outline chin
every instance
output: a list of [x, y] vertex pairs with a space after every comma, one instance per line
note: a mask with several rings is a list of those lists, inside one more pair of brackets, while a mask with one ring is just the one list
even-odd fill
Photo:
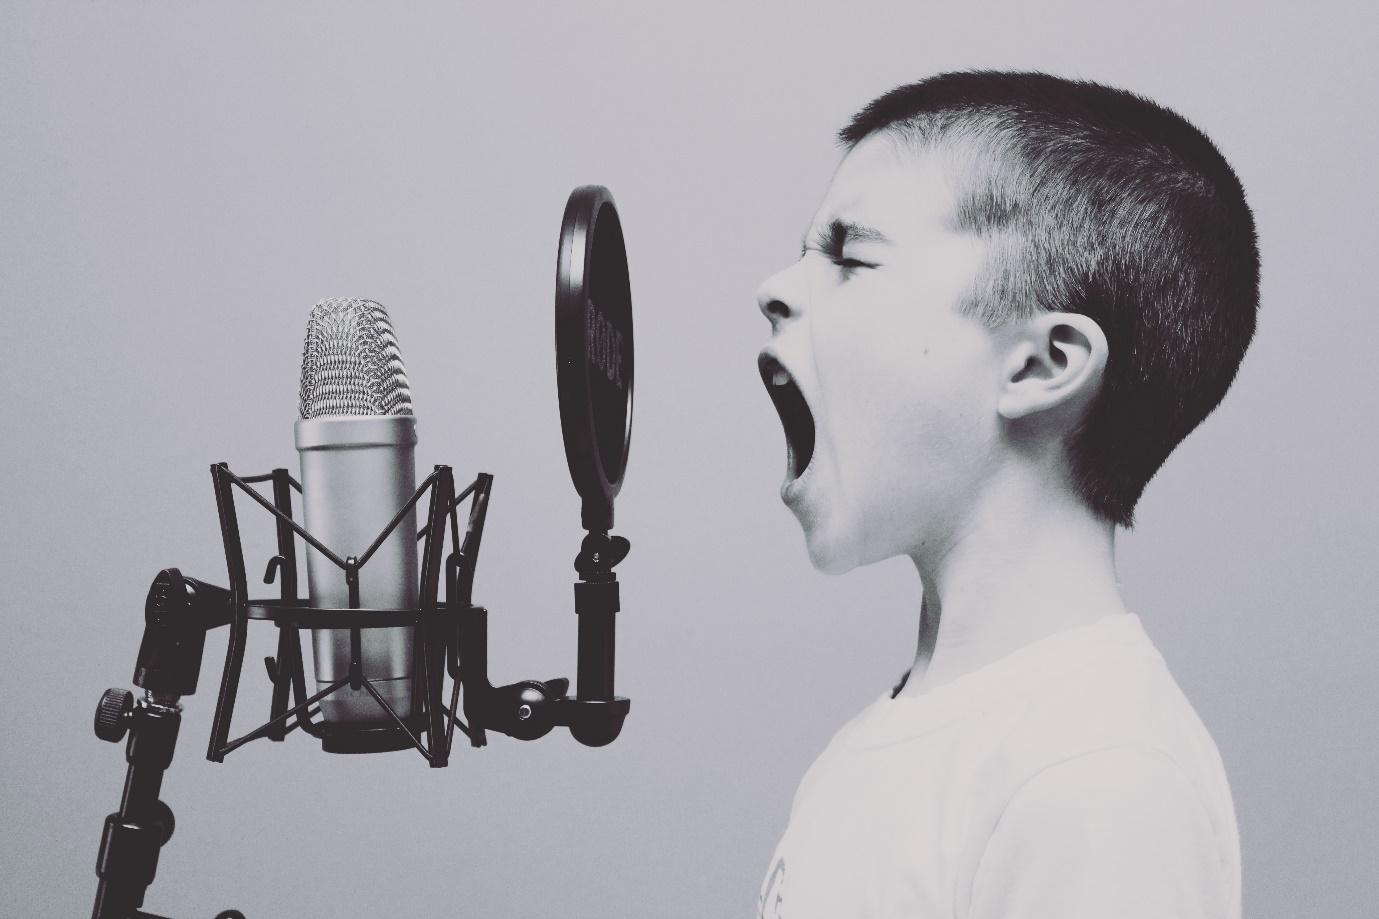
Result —
[[900, 556], [910, 556], [897, 539], [881, 541], [876, 538], [882, 534], [870, 533], [871, 539], [863, 538], [864, 527], [827, 526], [817, 522], [808, 522], [801, 520], [811, 563], [816, 570], [829, 575], [841, 575], [853, 570]]
[[812, 564], [816, 570], [829, 575], [842, 575], [863, 564], [856, 540], [835, 534], [824, 533], [806, 526], [805, 537], [809, 556]]

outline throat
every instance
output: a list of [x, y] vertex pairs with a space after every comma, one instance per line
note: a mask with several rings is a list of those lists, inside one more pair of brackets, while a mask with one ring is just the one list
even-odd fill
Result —
[[926, 574], [921, 567], [922, 596], [914, 661], [898, 696], [916, 696], [1000, 660], [1009, 654], [1046, 637], [1126, 611], [1114, 570], [1113, 529], [1096, 521], [1096, 526], [1077, 528], [1077, 532], [1046, 533], [1047, 543], [1033, 537], [1019, 547], [1003, 546], [998, 552], [980, 539], [967, 538], [944, 558], [941, 567]]

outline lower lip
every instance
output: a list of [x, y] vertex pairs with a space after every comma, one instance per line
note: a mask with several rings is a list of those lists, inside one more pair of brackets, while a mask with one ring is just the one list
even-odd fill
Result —
[[807, 485], [807, 481], [815, 468], [814, 463], [815, 457], [811, 457], [810, 463], [798, 477], [788, 478], [783, 484], [780, 491], [781, 498], [787, 505], [798, 502], [801, 498]]

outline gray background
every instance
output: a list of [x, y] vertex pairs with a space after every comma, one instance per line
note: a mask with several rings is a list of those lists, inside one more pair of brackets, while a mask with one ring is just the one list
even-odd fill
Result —
[[[574, 673], [571, 561], [581, 532], [560, 446], [550, 337], [555, 239], [566, 194], [586, 181], [612, 187], [626, 226], [637, 314], [638, 400], [633, 452], [617, 521], [635, 547], [624, 567], [618, 687], [635, 701], [623, 738], [598, 751], [556, 734], [531, 745], [504, 738], [431, 771], [414, 755], [329, 758], [304, 736], [248, 746], [217, 766], [203, 759], [226, 638], [215, 632], [163, 794], [179, 818], [147, 905], [183, 918], [237, 905], [255, 919], [292, 916], [689, 917], [748, 915], [799, 777], [834, 729], [905, 669], [914, 642], [918, 582], [903, 559], [831, 579], [810, 569], [795, 519], [777, 502], [784, 440], [753, 363], [768, 328], [753, 304], [757, 282], [790, 260], [838, 156], [830, 135], [859, 105], [893, 85], [948, 68], [1038, 68], [1130, 87], [1175, 108], [1207, 129], [1243, 177], [1261, 230], [1264, 276], [1260, 332], [1227, 401], [1154, 480], [1118, 553], [1125, 591], [1217, 740], [1233, 785], [1243, 845], [1247, 915], [1373, 917], [1376, 898], [1376, 534], [1374, 336], [1376, 18], [1367, 5], [1116, 5], [1099, 1], [1018, 5], [678, 4], [7, 3], [0, 13], [0, 296], [3, 307], [3, 705], [2, 914], [23, 918], [87, 914], [101, 820], [118, 803], [122, 753], [91, 736], [91, 711], [106, 685], [129, 685], [148, 580], [164, 565], [224, 583], [207, 464], [223, 459], [244, 473], [297, 463], [290, 433], [305, 315], [317, 297], [368, 295], [388, 305], [395, 320], [420, 416], [419, 462], [497, 474], [476, 598], [492, 609], [492, 672], [503, 680]], [[265, 717], [271, 628], [252, 629], [236, 730]], [[245, 511], [250, 553], [252, 578], [268, 555], [271, 526]]]

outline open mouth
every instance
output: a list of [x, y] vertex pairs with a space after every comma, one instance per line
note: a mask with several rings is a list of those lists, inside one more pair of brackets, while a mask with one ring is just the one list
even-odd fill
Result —
[[795, 479], [802, 475], [811, 461], [815, 445], [815, 425], [807, 403], [789, 371], [774, 356], [763, 352], [758, 361], [760, 374], [781, 420], [786, 436], [790, 478]]

